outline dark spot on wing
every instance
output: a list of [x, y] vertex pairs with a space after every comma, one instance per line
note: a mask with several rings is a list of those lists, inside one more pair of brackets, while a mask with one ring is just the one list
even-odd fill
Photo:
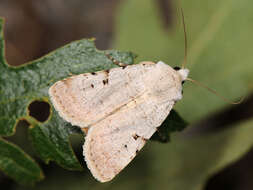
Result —
[[127, 145], [125, 143], [124, 147], [127, 148]]
[[96, 75], [96, 73], [95, 72], [91, 72], [92, 75]]
[[91, 87], [94, 88], [94, 86], [95, 85], [91, 84]]
[[105, 85], [108, 84], [108, 79], [104, 79], [106, 80], [103, 80], [103, 84]]
[[143, 141], [146, 141], [149, 140], [143, 137], [142, 138]]
[[134, 134], [133, 137], [136, 141], [140, 136], [136, 134]]
[[125, 69], [127, 66], [127, 65], [125, 65], [121, 67], [123, 68], [121, 69]]

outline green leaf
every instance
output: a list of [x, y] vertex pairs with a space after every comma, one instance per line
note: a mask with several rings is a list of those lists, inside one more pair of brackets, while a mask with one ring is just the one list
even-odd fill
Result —
[[82, 169], [78, 161], [75, 157], [74, 153], [71, 147], [69, 140], [70, 135], [74, 133], [82, 133], [80, 129], [76, 127], [74, 127], [67, 123], [62, 120], [58, 115], [54, 109], [49, 122], [43, 125], [37, 123], [29, 129], [30, 138], [34, 147], [41, 158], [47, 163], [51, 160], [56, 162], [64, 168], [71, 170], [82, 170]]
[[[73, 151], [69, 142], [70, 135], [74, 133], [82, 133], [80, 129], [69, 124], [59, 117], [49, 101], [48, 92], [49, 87], [55, 82], [71, 75], [96, 71], [115, 67], [114, 63], [105, 55], [108, 54], [117, 60], [129, 64], [133, 64], [133, 61], [136, 56], [132, 53], [128, 52], [120, 52], [115, 50], [101, 51], [97, 50], [93, 40], [82, 40], [71, 43], [41, 58], [18, 67], [11, 66], [7, 64], [4, 55], [3, 20], [0, 18], [0, 107], [0, 136], [10, 136], [14, 134], [16, 125], [19, 120], [26, 120], [29, 124], [29, 135], [36, 151], [45, 162], [54, 161], [64, 168], [71, 170], [83, 170]], [[49, 105], [49, 117], [44, 121], [40, 121], [32, 112], [31, 105], [35, 102], [43, 102]], [[10, 176], [12, 171], [8, 171]], [[18, 175], [22, 176], [20, 172]]]
[[[128, 52], [121, 52], [113, 50], [105, 51], [100, 51], [96, 49], [93, 40], [82, 40], [71, 43], [39, 59], [18, 67], [9, 66], [4, 59], [4, 50], [3, 33], [1, 33], [1, 60], [0, 71], [2, 74], [0, 77], [0, 104], [1, 106], [0, 111], [1, 115], [0, 120], [1, 127], [0, 134], [7, 136], [13, 135], [15, 131], [15, 125], [20, 119], [24, 119], [29, 122], [30, 126], [29, 132], [32, 143], [40, 157], [47, 163], [51, 160], [55, 161], [61, 166], [67, 169], [74, 170], [80, 170], [82, 169], [69, 143], [69, 136], [73, 133], [82, 133], [76, 127], [72, 127], [61, 119], [52, 107], [48, 97], [48, 88], [55, 82], [71, 75], [107, 69], [115, 66], [112, 62], [105, 54], [109, 54], [117, 60], [129, 64], [133, 64], [133, 59], [137, 56]], [[43, 122], [36, 120], [31, 113], [29, 106], [33, 101], [39, 101], [46, 102], [51, 106], [49, 119]], [[174, 129], [167, 128], [158, 133], [164, 142], [168, 140], [169, 131]]]
[[[108, 68], [115, 67], [111, 60], [106, 57], [105, 52], [96, 49], [93, 40], [82, 40], [71, 43], [39, 59], [18, 67], [9, 66], [4, 59], [4, 50], [3, 33], [1, 32], [0, 41], [1, 39], [1, 56], [0, 73], [1, 71], [0, 80], [0, 123], [1, 125], [0, 134], [7, 136], [12, 135], [15, 131], [15, 124], [20, 118], [24, 118], [28, 120], [34, 119], [29, 116], [29, 112], [27, 108], [32, 101], [39, 100], [48, 102], [48, 88], [55, 82], [71, 75], [101, 70]], [[110, 54], [118, 60], [129, 64], [133, 62], [134, 55], [131, 53], [126, 53], [115, 51], [106, 51], [106, 53]]]
[[42, 180], [44, 178], [43, 174], [40, 169], [40, 168], [27, 154], [23, 152], [20, 148], [13, 144], [8, 142], [0, 137], [0, 168], [4, 173], [12, 178], [21, 184], [27, 185], [31, 185], [38, 181]]

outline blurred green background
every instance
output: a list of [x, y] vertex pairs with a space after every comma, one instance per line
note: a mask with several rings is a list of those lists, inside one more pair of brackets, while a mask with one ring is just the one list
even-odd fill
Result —
[[[253, 37], [253, 14], [252, 10], [253, 2], [249, 0], [199, 1], [195, 0], [187, 1], [182, 0], [188, 36], [188, 51], [189, 55], [187, 68], [191, 70], [190, 77], [204, 83], [229, 99], [236, 101], [243, 96], [247, 97], [242, 104], [234, 106], [228, 104], [207, 91], [188, 82], [184, 87], [184, 98], [176, 106], [176, 110], [191, 124], [184, 132], [173, 135], [170, 143], [164, 144], [153, 142], [149, 142], [134, 160], [112, 181], [102, 185], [94, 179], [86, 167], [82, 155], [82, 137], [78, 135], [73, 136], [71, 140], [74, 151], [85, 168], [83, 172], [72, 172], [63, 169], [53, 163], [45, 166], [36, 155], [28, 140], [26, 124], [20, 124], [15, 135], [7, 139], [19, 145], [39, 162], [46, 176], [44, 180], [32, 188], [20, 186], [0, 172], [0, 187], [6, 189], [69, 189], [73, 190], [86, 189], [152, 189], [191, 190], [212, 189], [247, 190], [252, 188], [253, 166], [252, 136], [253, 132], [252, 108], [253, 102], [252, 92], [253, 84], [253, 55], [252, 51]], [[116, 49], [133, 51], [138, 55], [137, 62], [145, 60], [157, 61], [161, 60], [172, 66], [180, 66], [183, 60], [184, 52], [184, 42], [182, 22], [178, 10], [180, 1], [172, 0], [75, 0], [71, 1], [61, 0], [22, 0], [0, 0], [0, 16], [5, 17], [6, 21], [5, 28], [6, 54], [9, 64], [18, 65], [42, 56], [57, 48], [74, 40], [95, 37], [97, 48], [102, 49]]]

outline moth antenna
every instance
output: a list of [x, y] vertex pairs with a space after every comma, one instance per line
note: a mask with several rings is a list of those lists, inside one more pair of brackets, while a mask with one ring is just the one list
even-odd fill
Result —
[[184, 48], [184, 61], [182, 65], [182, 69], [184, 69], [186, 65], [187, 61], [187, 53], [188, 47], [187, 38], [186, 27], [184, 15], [182, 6], [181, 5], [180, 10], [182, 19], [184, 34], [185, 47]]
[[209, 88], [209, 87], [202, 83], [197, 81], [190, 78], [185, 79], [188, 81], [191, 81], [192, 83], [196, 83], [195, 84], [207, 89], [208, 91], [214, 94], [222, 99], [226, 102], [232, 104], [240, 104], [244, 99], [244, 97], [242, 97], [239, 101], [235, 102], [232, 101], [219, 94], [218, 92], [213, 89]]

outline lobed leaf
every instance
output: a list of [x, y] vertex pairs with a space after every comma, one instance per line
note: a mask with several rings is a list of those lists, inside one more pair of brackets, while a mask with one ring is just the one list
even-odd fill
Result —
[[21, 184], [27, 185], [31, 185], [43, 179], [44, 177], [42, 172], [39, 166], [25, 153], [18, 147], [16, 145], [12, 144], [1, 138], [0, 139], [0, 169], [7, 175]]
[[[96, 49], [93, 39], [76, 41], [56, 50], [41, 58], [18, 67], [11, 66], [7, 64], [4, 55], [3, 20], [0, 18], [0, 109], [0, 136], [10, 136], [14, 134], [16, 125], [20, 120], [25, 120], [30, 124], [29, 133], [30, 139], [36, 151], [39, 155], [41, 159], [47, 163], [50, 161], [54, 161], [64, 168], [71, 170], [83, 170], [73, 151], [69, 141], [70, 135], [74, 133], [82, 133], [80, 129], [71, 125], [63, 120], [54, 109], [49, 100], [48, 93], [48, 89], [54, 82], [70, 76], [76, 74], [98, 71], [111, 68], [115, 66], [105, 54], [110, 54], [113, 58], [127, 64], [133, 64], [133, 60], [137, 56], [132, 53], [113, 50], [100, 51]], [[47, 104], [49, 116], [43, 121], [36, 117], [31, 108], [34, 102], [43, 102]], [[165, 128], [167, 124], [171, 125], [173, 118], [164, 124], [163, 130], [159, 132], [157, 140], [163, 141], [167, 141], [169, 137], [168, 135], [176, 129], [170, 127]], [[13, 176], [13, 170], [10, 169], [11, 165], [14, 170], [17, 166], [10, 161], [8, 167], [2, 169], [8, 176]], [[20, 180], [22, 176], [22, 170], [13, 177], [17, 182], [24, 183], [28, 183], [29, 179]], [[0, 162], [6, 162], [5, 158], [0, 158]], [[32, 183], [35, 180], [30, 179]], [[27, 167], [30, 167], [28, 162]]]

